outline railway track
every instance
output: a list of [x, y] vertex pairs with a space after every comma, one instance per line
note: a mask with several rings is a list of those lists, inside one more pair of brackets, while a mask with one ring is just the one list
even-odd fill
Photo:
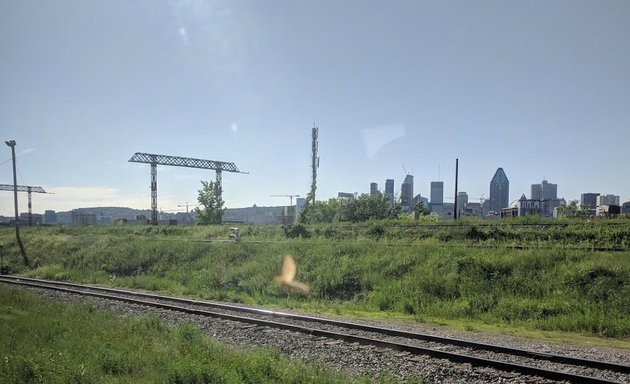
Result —
[[229, 304], [194, 300], [141, 292], [50, 281], [3, 275], [0, 282], [52, 290], [104, 299], [121, 301], [132, 304], [245, 323], [251, 326], [302, 333], [321, 338], [373, 347], [385, 351], [395, 351], [396, 355], [407, 359], [411, 356], [423, 355], [478, 367], [486, 367], [509, 373], [513, 373], [552, 380], [579, 383], [630, 383], [630, 365], [626, 365], [534, 351], [411, 332], [356, 323]]

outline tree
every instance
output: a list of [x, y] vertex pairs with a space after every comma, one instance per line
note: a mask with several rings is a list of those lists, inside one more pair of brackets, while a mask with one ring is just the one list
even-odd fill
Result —
[[417, 219], [421, 216], [426, 216], [431, 214], [431, 212], [430, 208], [424, 206], [423, 202], [421, 201], [417, 201], [414, 206], [413, 211], [414, 215], [414, 219]]
[[572, 217], [579, 217], [583, 218], [588, 216], [588, 207], [583, 205], [579, 205], [579, 200], [571, 200], [567, 206], [567, 204], [562, 204], [557, 208], [559, 216]]
[[224, 202], [222, 199], [222, 190], [220, 186], [217, 182], [209, 181], [201, 181], [202, 185], [202, 189], [198, 190], [199, 194], [198, 198], [198, 202], [202, 207], [195, 208], [197, 224], [201, 225], [218, 224], [222, 224], [222, 218], [226, 210], [224, 207]]
[[[331, 198], [327, 202], [317, 201], [315, 205], [316, 215], [316, 222], [321, 223], [344, 222], [362, 222], [371, 220], [396, 219], [401, 211], [401, 207], [398, 202], [392, 203], [388, 198], [381, 194], [370, 195], [368, 194], [362, 194], [353, 198]], [[301, 224], [310, 222], [311, 205], [307, 205], [302, 211], [298, 220]]]

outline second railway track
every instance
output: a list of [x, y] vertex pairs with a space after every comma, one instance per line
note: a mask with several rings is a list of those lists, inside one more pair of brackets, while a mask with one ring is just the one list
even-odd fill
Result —
[[194, 300], [141, 292], [33, 279], [15, 276], [0, 276], [0, 282], [23, 285], [35, 288], [48, 289], [74, 294], [86, 295], [103, 299], [123, 301], [130, 304], [146, 306], [207, 317], [211, 317], [249, 324], [249, 326], [297, 332], [340, 343], [349, 343], [377, 348], [380, 352], [391, 351], [402, 359], [409, 359], [415, 356], [427, 356], [476, 367], [486, 367], [508, 373], [507, 378], [512, 373], [551, 380], [581, 383], [630, 383], [630, 366], [622, 364], [535, 351], [405, 331], [356, 323], [229, 304]]

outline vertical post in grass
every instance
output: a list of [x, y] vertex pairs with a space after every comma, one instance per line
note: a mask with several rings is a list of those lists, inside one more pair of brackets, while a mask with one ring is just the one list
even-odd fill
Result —
[[29, 261], [25, 252], [23, 244], [20, 237], [19, 228], [18, 200], [18, 194], [16, 170], [16, 166], [15, 149], [16, 141], [14, 140], [5, 141], [7, 146], [11, 147], [12, 153], [13, 174], [14, 190], [15, 223], [16, 239], [25, 265], [29, 267]]
[[457, 208], [458, 202], [458, 158], [456, 158], [455, 179], [455, 185], [454, 206], [454, 211], [453, 216], [454, 220], [458, 220], [458, 206]]

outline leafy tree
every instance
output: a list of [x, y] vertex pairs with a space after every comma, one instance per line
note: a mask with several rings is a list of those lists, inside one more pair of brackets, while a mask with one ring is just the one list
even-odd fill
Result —
[[578, 200], [573, 200], [566, 204], [562, 204], [557, 208], [559, 216], [572, 217], [588, 217], [588, 207], [580, 205], [579, 204]]
[[[381, 194], [370, 195], [368, 194], [362, 194], [354, 198], [332, 198], [325, 202], [319, 201], [315, 203], [316, 217], [316, 222], [321, 223], [344, 222], [361, 222], [371, 220], [393, 219], [397, 218], [401, 211], [400, 203], [393, 203], [385, 196]], [[312, 206], [310, 205], [301, 212], [298, 222], [302, 223], [306, 223], [310, 222], [310, 210]]]
[[209, 181], [201, 181], [202, 185], [202, 189], [198, 190], [199, 193], [198, 198], [198, 202], [202, 208], [199, 207], [195, 208], [197, 224], [201, 225], [218, 224], [222, 224], [222, 218], [226, 210], [224, 207], [224, 202], [221, 196], [222, 194], [222, 189], [217, 182]]
[[414, 219], [417, 219], [422, 216], [426, 216], [431, 214], [431, 212], [430, 208], [424, 206], [423, 202], [421, 201], [417, 201], [419, 202], [416, 202], [413, 208], [414, 215]]

